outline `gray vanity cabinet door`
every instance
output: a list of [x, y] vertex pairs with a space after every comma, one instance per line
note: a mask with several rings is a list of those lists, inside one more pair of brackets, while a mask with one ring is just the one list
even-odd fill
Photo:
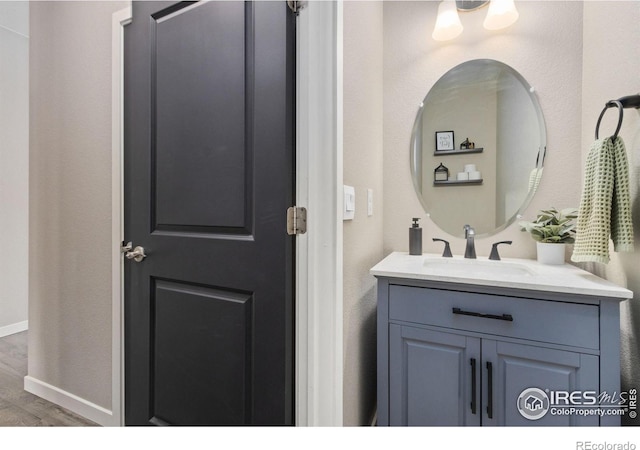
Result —
[[[599, 426], [599, 416], [553, 415], [550, 410], [538, 420], [531, 420], [523, 416], [518, 409], [518, 399], [523, 391], [530, 388], [537, 388], [547, 393], [551, 391], [565, 391], [588, 390], [599, 392], [599, 362], [597, 356], [541, 347], [482, 339], [482, 357], [483, 401], [482, 422], [484, 426]], [[487, 363], [491, 363], [491, 369], [487, 368]], [[491, 377], [488, 370], [493, 370]], [[490, 378], [493, 385], [489, 386]]]
[[[394, 324], [389, 325], [389, 388], [390, 426], [449, 426], [480, 425], [481, 408], [480, 403], [480, 339], [456, 334], [422, 329]], [[472, 366], [471, 360], [475, 361], [475, 370]], [[475, 380], [471, 377], [475, 371]]]

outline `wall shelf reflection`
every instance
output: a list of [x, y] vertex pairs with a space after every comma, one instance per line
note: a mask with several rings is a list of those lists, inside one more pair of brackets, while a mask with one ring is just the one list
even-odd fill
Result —
[[434, 156], [442, 156], [449, 155], [464, 154], [477, 153], [481, 153], [483, 152], [483, 148], [474, 148], [472, 149], [462, 149], [454, 150], [438, 151], [434, 151]]
[[456, 180], [438, 181], [434, 181], [433, 184], [435, 186], [440, 186], [463, 185], [480, 185], [483, 183], [483, 179], [479, 179], [477, 180]]

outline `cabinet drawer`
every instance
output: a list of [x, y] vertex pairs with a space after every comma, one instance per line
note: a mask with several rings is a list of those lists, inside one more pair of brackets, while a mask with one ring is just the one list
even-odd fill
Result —
[[[599, 349], [599, 309], [597, 305], [580, 304], [453, 291], [394, 285], [389, 285], [389, 318], [392, 320], [444, 327], [464, 331], [468, 331], [592, 349]], [[455, 314], [454, 307], [458, 310]]]

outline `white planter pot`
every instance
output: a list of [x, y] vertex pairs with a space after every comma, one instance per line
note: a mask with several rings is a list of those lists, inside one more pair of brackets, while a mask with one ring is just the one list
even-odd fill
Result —
[[565, 263], [565, 244], [545, 243], [537, 242], [537, 261], [542, 264], [555, 265], [560, 265]]

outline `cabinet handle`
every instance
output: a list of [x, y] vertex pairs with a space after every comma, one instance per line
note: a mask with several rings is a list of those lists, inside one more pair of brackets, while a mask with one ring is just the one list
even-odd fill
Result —
[[501, 320], [508, 321], [512, 322], [514, 320], [512, 315], [508, 314], [497, 315], [491, 314], [486, 314], [470, 311], [466, 311], [456, 307], [453, 307], [452, 310], [453, 314], [472, 316], [477, 317], [484, 318]]
[[470, 359], [471, 371], [472, 382], [471, 389], [471, 410], [472, 414], [476, 414], [477, 407], [476, 400], [477, 393], [476, 378], [476, 361], [475, 357]]
[[492, 363], [487, 361], [486, 366], [488, 373], [488, 394], [487, 415], [490, 420], [493, 418], [493, 378]]

